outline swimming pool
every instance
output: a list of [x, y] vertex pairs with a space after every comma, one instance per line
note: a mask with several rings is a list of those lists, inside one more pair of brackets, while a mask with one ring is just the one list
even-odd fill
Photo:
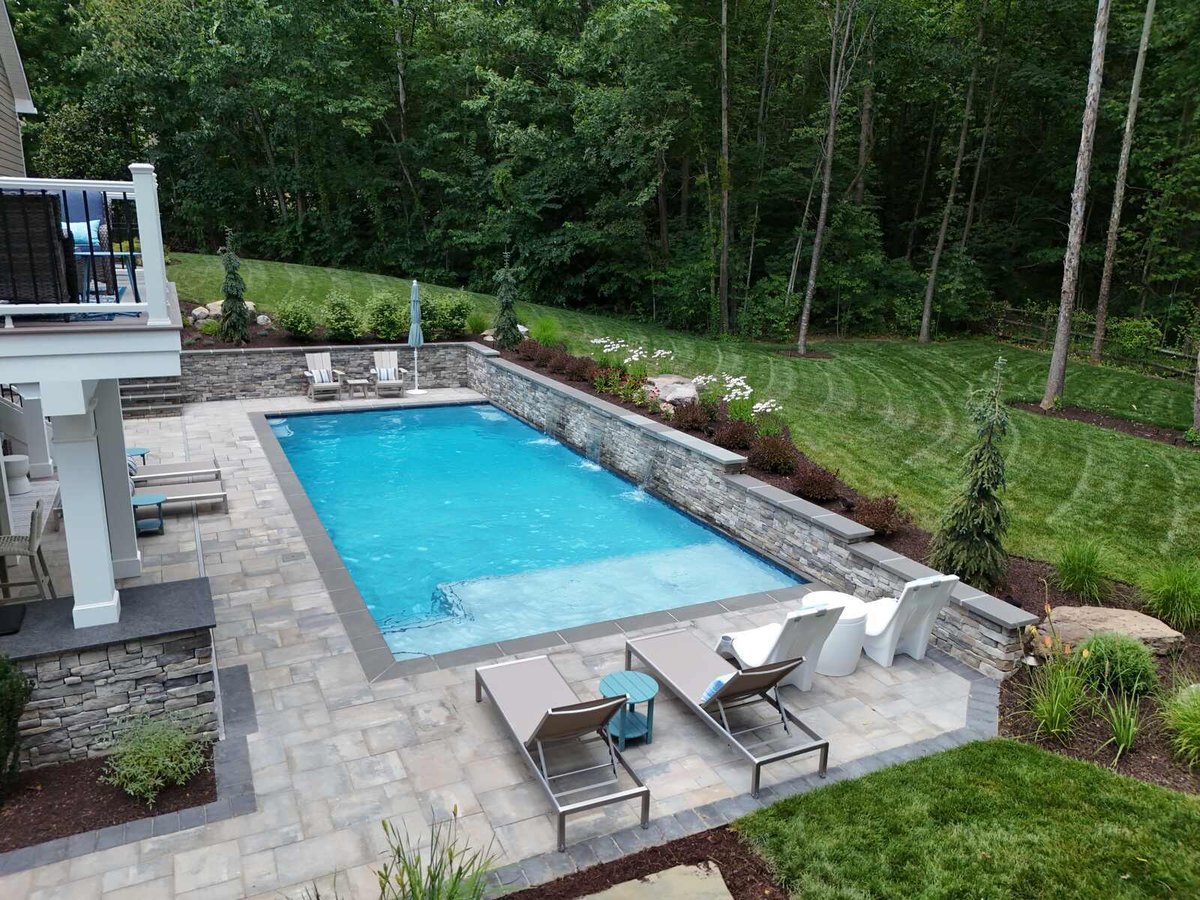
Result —
[[272, 418], [271, 427], [391, 650], [398, 658], [437, 653], [643, 613], [796, 585], [802, 581], [492, 405], [474, 404]]

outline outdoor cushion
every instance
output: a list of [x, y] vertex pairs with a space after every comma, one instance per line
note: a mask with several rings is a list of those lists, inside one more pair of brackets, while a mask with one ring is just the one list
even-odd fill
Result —
[[730, 673], [719, 676], [712, 681], [705, 690], [700, 699], [700, 704], [704, 705], [715, 696], [728, 681], [732, 678], [734, 673]]
[[377, 380], [381, 382], [393, 382], [398, 380], [398, 369], [393, 367], [391, 368], [381, 368], [377, 370]]
[[329, 384], [333, 383], [333, 379], [332, 372], [327, 369], [320, 369], [312, 371], [312, 376], [314, 384]]
[[99, 247], [100, 220], [69, 222], [69, 227], [74, 244], [78, 247], [88, 247], [90, 242]]

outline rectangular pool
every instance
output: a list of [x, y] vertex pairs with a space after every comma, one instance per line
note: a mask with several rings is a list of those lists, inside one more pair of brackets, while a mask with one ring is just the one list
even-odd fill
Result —
[[492, 405], [477, 404], [271, 418], [269, 423], [372, 615], [397, 658], [437, 653], [633, 615], [796, 585], [804, 582]]

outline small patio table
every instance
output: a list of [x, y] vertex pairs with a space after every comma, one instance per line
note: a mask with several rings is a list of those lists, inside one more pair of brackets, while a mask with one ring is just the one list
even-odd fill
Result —
[[[628, 704], [622, 708], [621, 713], [610, 721], [608, 728], [610, 736], [617, 738], [619, 750], [624, 751], [627, 740], [644, 737], [647, 744], [652, 744], [654, 700], [658, 692], [659, 686], [655, 679], [643, 672], [620, 671], [606, 675], [601, 681], [599, 687], [602, 696], [608, 698], [625, 695], [629, 698]], [[637, 703], [647, 703], [646, 715], [634, 711]]]
[[[165, 521], [163, 511], [163, 505], [167, 499], [164, 495], [151, 494], [135, 496], [131, 500], [135, 513], [135, 522], [137, 533], [142, 534], [165, 533]], [[156, 516], [137, 519], [136, 515], [137, 509], [156, 507]]]
[[362, 378], [348, 378], [343, 382], [346, 386], [349, 399], [354, 399], [356, 388], [361, 390], [363, 399], [369, 399], [369, 395], [370, 379]]
[[146, 457], [151, 450], [145, 447], [126, 447], [126, 453], [127, 457], [140, 457], [142, 464], [145, 465], [147, 461]]

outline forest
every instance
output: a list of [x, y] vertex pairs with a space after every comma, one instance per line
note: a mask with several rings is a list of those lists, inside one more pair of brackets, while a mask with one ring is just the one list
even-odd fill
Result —
[[[410, 276], [489, 292], [508, 251], [523, 299], [564, 307], [608, 310], [699, 332], [794, 340], [807, 295], [815, 333], [916, 335], [943, 335], [986, 330], [1004, 306], [1039, 312], [1058, 308], [1097, 12], [1097, 0], [276, 0], [15, 0], [9, 3], [40, 115], [25, 122], [31, 173], [62, 177], [120, 177], [131, 159], [158, 166], [168, 244], [178, 250], [213, 250], [233, 227], [244, 255]], [[1148, 323], [1156, 342], [1190, 349], [1200, 326], [1200, 91], [1200, 3], [1166, 0], [1153, 13], [1113, 255], [1110, 305], [1113, 322]], [[1085, 325], [1097, 306], [1131, 90], [1147, 15], [1146, 0], [1113, 0], [1109, 17], [1074, 300]]]

